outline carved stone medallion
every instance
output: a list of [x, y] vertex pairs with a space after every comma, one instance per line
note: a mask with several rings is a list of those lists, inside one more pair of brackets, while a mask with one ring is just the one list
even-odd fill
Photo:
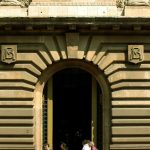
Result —
[[17, 45], [2, 45], [1, 48], [1, 61], [6, 63], [9, 64], [15, 62], [17, 59]]
[[144, 46], [142, 45], [128, 45], [128, 61], [129, 61], [135, 64], [142, 62], [144, 59]]
[[0, 2], [0, 6], [17, 6], [24, 7], [28, 7], [28, 6], [30, 2], [30, 0], [1, 0]]

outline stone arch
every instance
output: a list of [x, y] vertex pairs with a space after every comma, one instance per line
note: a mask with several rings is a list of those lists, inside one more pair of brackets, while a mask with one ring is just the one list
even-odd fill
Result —
[[[38, 133], [34, 132], [34, 127], [39, 125], [41, 122], [34, 122], [34, 117], [40, 115], [40, 108], [41, 94], [44, 82], [39, 83], [39, 77], [41, 82], [42, 81], [41, 77], [44, 76], [44, 72], [50, 68], [52, 71], [53, 66], [66, 61], [75, 61], [77, 60], [91, 65], [102, 73], [108, 79], [109, 83], [111, 98], [110, 102], [112, 107], [110, 110], [112, 115], [111, 121], [111, 135], [106, 134], [110, 139], [111, 143], [107, 145], [107, 150], [110, 145], [110, 150], [129, 149], [150, 149], [150, 138], [146, 135], [150, 135], [150, 127], [146, 126], [150, 121], [150, 105], [149, 100], [150, 96], [149, 81], [150, 76], [149, 53], [149, 36], [135, 35], [108, 35], [92, 32], [94, 33], [64, 33], [56, 34], [53, 29], [52, 34], [44, 35], [16, 35], [14, 39], [13, 35], [1, 36], [0, 41], [2, 45], [17, 45], [17, 61], [9, 65], [2, 62], [0, 63], [1, 67], [0, 76], [0, 102], [3, 108], [0, 110], [1, 118], [3, 118], [2, 123], [6, 125], [0, 129], [3, 134], [0, 139], [7, 144], [0, 144], [0, 149], [15, 149], [21, 146], [22, 148], [35, 150], [35, 142], [34, 135], [38, 135]], [[127, 61], [128, 45], [133, 45], [141, 43], [145, 47], [144, 60], [138, 66]], [[10, 126], [14, 123], [17, 123], [16, 132], [14, 132], [14, 126]], [[36, 150], [41, 150], [39, 142]], [[14, 105], [22, 109], [14, 109]], [[34, 111], [37, 111], [36, 116], [34, 115]], [[27, 139], [24, 135], [30, 136]], [[16, 134], [22, 134], [18, 137]], [[21, 119], [17, 119], [19, 115]], [[11, 136], [8, 136], [8, 131]]]
[[[7, 69], [1, 72], [2, 74], [1, 79], [5, 79], [5, 82], [1, 82], [0, 88], [6, 87], [4, 88], [8, 90], [1, 90], [0, 95], [1, 99], [6, 98], [6, 99], [11, 98], [16, 100], [10, 103], [18, 106], [25, 107], [29, 106], [30, 109], [20, 109], [15, 112], [8, 107], [6, 102], [2, 104], [6, 107], [5, 111], [9, 111], [12, 117], [14, 118], [15, 113], [22, 115], [29, 119], [29, 123], [26, 119], [23, 120], [25, 125], [23, 129], [21, 125], [16, 128], [21, 130], [22, 138], [24, 138], [24, 134], [28, 134], [32, 136], [29, 138], [25, 142], [31, 141], [27, 145], [19, 144], [29, 148], [39, 150], [41, 150], [41, 136], [39, 136], [40, 130], [40, 126], [38, 131], [36, 128], [42, 124], [41, 120], [36, 119], [41, 115], [42, 90], [46, 81], [43, 82], [43, 79], [46, 75], [45, 71], [50, 77], [48, 70], [55, 72], [58, 67], [57, 66], [70, 67], [64, 63], [68, 62], [68, 64], [76, 64], [76, 67], [85, 68], [92, 73], [95, 78], [98, 79], [98, 76], [101, 75], [101, 81], [103, 78], [108, 78], [104, 82], [111, 84], [116, 81], [116, 73], [121, 68], [126, 66], [115, 61], [124, 61], [125, 57], [124, 52], [125, 48], [118, 52], [118, 45], [114, 43], [112, 47], [112, 42], [118, 42], [118, 37], [110, 36], [106, 38], [106, 36], [96, 35], [84, 35], [77, 33], [67, 33], [62, 35], [34, 36], [17, 36], [14, 39], [13, 36], [5, 36], [1, 39], [1, 43], [8, 43], [8, 45], [11, 40], [11, 44], [17, 44], [18, 49], [17, 56], [17, 62], [11, 65], [0, 64]], [[111, 90], [111, 96], [118, 97], [125, 91], [112, 90], [111, 85], [106, 88], [107, 90], [103, 93], [107, 92], [110, 98], [109, 88], [110, 86]], [[8, 144], [4, 147], [13, 147], [18, 146], [17, 142], [14, 142], [16, 144]], [[108, 133], [104, 138], [110, 140], [111, 137]], [[106, 150], [109, 149], [109, 142], [105, 143], [107, 144], [102, 144], [107, 147]], [[105, 131], [109, 128], [110, 123], [106, 125]], [[105, 122], [111, 122], [109, 117], [105, 117], [105, 119], [109, 120]], [[16, 136], [13, 131], [13, 129], [11, 126], [12, 135]], [[110, 111], [113, 109], [109, 109], [107, 115], [110, 115]], [[19, 124], [21, 124], [22, 120], [17, 120]], [[16, 101], [18, 98], [21, 102], [21, 104]], [[16, 140], [22, 142], [18, 137]], [[119, 38], [122, 39], [126, 38], [123, 36]], [[30, 122], [31, 127], [27, 127]], [[9, 140], [13, 141], [13, 137]], [[120, 80], [120, 75], [117, 79]], [[106, 97], [107, 93], [103, 96]], [[115, 86], [116, 89], [116, 85], [112, 85]], [[112, 100], [108, 101], [108, 103]], [[117, 86], [118, 89], [118, 83]]]
[[41, 150], [42, 145], [42, 141], [41, 136], [42, 138], [42, 133], [41, 128], [42, 130], [41, 124], [42, 126], [42, 120], [39, 116], [43, 115], [42, 114], [42, 96], [44, 87], [49, 78], [55, 73], [61, 70], [68, 68], [79, 68], [84, 70], [90, 73], [97, 81], [101, 88], [103, 97], [103, 121], [103, 148], [106, 150], [110, 149], [109, 148], [110, 134], [110, 125], [111, 119], [110, 121], [111, 116], [110, 109], [110, 90], [108, 82], [103, 72], [97, 66], [90, 62], [83, 60], [73, 59], [70, 59], [66, 60], [62, 60], [49, 66], [46, 70], [44, 70], [37, 83], [36, 86], [34, 93], [35, 111], [35, 120], [36, 128], [35, 126], [36, 140], [36, 150]]

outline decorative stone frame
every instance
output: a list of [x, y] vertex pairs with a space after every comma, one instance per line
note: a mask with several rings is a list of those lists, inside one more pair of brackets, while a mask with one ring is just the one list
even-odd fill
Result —
[[63, 69], [68, 68], [79, 68], [84, 70], [90, 73], [97, 81], [100, 86], [102, 93], [103, 99], [102, 97], [103, 115], [103, 150], [109, 150], [110, 141], [111, 135], [110, 136], [111, 130], [111, 116], [110, 95], [110, 91], [108, 82], [104, 74], [97, 66], [83, 60], [69, 59], [71, 60], [63, 60], [51, 65], [45, 70], [43, 72], [37, 84], [34, 92], [35, 114], [35, 126], [36, 146], [36, 150], [41, 150], [42, 148], [42, 104], [42, 100], [43, 90], [46, 83], [51, 76], [57, 72]]

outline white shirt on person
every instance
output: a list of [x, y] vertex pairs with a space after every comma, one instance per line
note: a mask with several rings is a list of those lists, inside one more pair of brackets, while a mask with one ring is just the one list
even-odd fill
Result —
[[82, 149], [83, 150], [91, 150], [91, 146], [90, 148], [89, 144], [85, 144]]

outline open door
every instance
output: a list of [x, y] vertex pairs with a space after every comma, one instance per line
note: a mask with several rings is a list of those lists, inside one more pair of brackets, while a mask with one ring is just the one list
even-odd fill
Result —
[[47, 106], [47, 127], [45, 127], [47, 130], [47, 136], [45, 142], [48, 142], [54, 150], [60, 150], [60, 142], [65, 142], [68, 146], [70, 150], [78, 150], [82, 149], [82, 142], [85, 138], [94, 141], [97, 145], [102, 142], [102, 135], [98, 135], [102, 133], [102, 114], [97, 113], [102, 111], [98, 109], [102, 109], [100, 105], [100, 96], [101, 92], [99, 87], [95, 79], [87, 72], [83, 70], [75, 68], [70, 69], [65, 69], [55, 74], [49, 81], [47, 85], [47, 93], [48, 97]]

